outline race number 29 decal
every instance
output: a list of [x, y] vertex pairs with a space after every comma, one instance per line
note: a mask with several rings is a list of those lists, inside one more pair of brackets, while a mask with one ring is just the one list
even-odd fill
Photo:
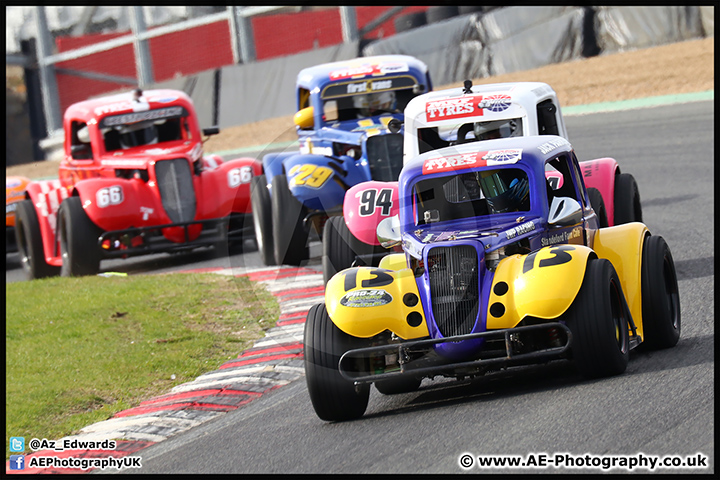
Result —
[[319, 188], [329, 179], [332, 174], [332, 169], [311, 164], [305, 164], [301, 165], [295, 165], [288, 171], [289, 175], [297, 175], [291, 180], [291, 184], [298, 185], [298, 186], [305, 185], [315, 188]]
[[373, 215], [376, 208], [381, 208], [381, 216], [389, 216], [393, 205], [392, 198], [393, 189], [379, 189], [371, 189], [373, 188], [356, 193], [356, 198], [360, 198], [358, 214], [364, 217]]
[[107, 207], [111, 205], [116, 205], [122, 203], [124, 199], [123, 194], [123, 189], [119, 184], [114, 186], [99, 189], [96, 193], [96, 200], [98, 207], [103, 208]]

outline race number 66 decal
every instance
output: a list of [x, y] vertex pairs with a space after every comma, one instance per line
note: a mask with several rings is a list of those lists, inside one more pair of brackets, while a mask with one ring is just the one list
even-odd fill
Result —
[[381, 208], [381, 216], [389, 216], [393, 205], [392, 198], [393, 189], [386, 188], [384, 189], [368, 189], [356, 193], [355, 197], [360, 199], [358, 212], [360, 216], [366, 217], [374, 214], [376, 208]]
[[118, 185], [99, 189], [96, 194], [96, 202], [98, 207], [102, 208], [107, 207], [111, 205], [116, 205], [122, 203], [124, 199], [122, 187]]
[[235, 188], [242, 184], [250, 183], [253, 175], [252, 168], [248, 166], [243, 167], [231, 169], [227, 174], [228, 184], [230, 188]]

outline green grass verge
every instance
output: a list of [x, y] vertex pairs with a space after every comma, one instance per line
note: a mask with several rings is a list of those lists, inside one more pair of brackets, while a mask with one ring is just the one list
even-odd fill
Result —
[[274, 326], [279, 314], [277, 302], [264, 288], [245, 279], [213, 274], [174, 274], [110, 277], [54, 278], [6, 284], [6, 461], [9, 457], [9, 436], [55, 439], [76, 433], [83, 427], [112, 417], [115, 413], [138, 405], [141, 401], [169, 391], [173, 386], [192, 380], [201, 374], [213, 370], [251, 345], [255, 340], [264, 336], [263, 330]]

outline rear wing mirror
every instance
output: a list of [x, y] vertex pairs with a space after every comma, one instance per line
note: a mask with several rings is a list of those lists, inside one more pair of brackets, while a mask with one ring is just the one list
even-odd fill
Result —
[[577, 225], [582, 221], [582, 207], [578, 201], [569, 197], [554, 197], [551, 202], [548, 222], [550, 225], [560, 227]]

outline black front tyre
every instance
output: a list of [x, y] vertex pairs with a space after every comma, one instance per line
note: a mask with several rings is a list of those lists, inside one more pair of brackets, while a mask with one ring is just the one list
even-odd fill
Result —
[[251, 198], [252, 212], [256, 242], [259, 254], [264, 263], [269, 266], [275, 265], [274, 249], [270, 195], [267, 186], [267, 180], [264, 174], [252, 178], [251, 183]]
[[614, 207], [614, 225], [619, 225], [632, 222], [642, 222], [642, 209], [638, 186], [634, 178], [631, 174], [619, 174], [615, 176]]
[[677, 279], [673, 258], [669, 248], [662, 236], [647, 236], [643, 245], [641, 284], [643, 329], [643, 349], [661, 349], [673, 347], [677, 344], [681, 331], [681, 316], [679, 294]]
[[[312, 307], [308, 313], [304, 331], [304, 358], [307, 387], [315, 411], [319, 418], [326, 421], [343, 421], [362, 417], [368, 405], [370, 384], [357, 385], [341, 376], [337, 366], [341, 356], [349, 350], [368, 346], [367, 342], [344, 333], [331, 321], [324, 304], [317, 304]], [[357, 369], [365, 369], [360, 364]]]
[[604, 228], [609, 226], [608, 222], [607, 213], [604, 201], [602, 195], [598, 189], [591, 187], [587, 189], [590, 202], [591, 206], [597, 215], [600, 227]]
[[277, 175], [272, 180], [272, 193], [271, 197], [272, 211], [272, 223], [275, 257], [276, 264], [298, 265], [309, 257], [309, 250], [307, 246], [308, 233], [304, 228], [303, 223], [307, 210], [290, 192], [286, 175]]
[[101, 255], [98, 239], [102, 232], [100, 228], [92, 222], [85, 212], [80, 197], [69, 197], [63, 201], [58, 212], [58, 224], [57, 233], [59, 240], [62, 259], [61, 276], [77, 276], [96, 275], [99, 271]]
[[617, 274], [612, 264], [607, 259], [589, 259], [582, 286], [576, 298], [566, 314], [567, 324], [572, 334], [572, 352], [577, 367], [583, 376], [590, 378], [605, 377], [619, 374], [625, 371], [629, 357], [629, 323], [624, 305], [622, 288]]
[[15, 233], [17, 246], [23, 269], [30, 279], [50, 277], [60, 274], [60, 268], [51, 265], [46, 262], [44, 252], [38, 217], [34, 206], [31, 200], [23, 200], [17, 204]]

